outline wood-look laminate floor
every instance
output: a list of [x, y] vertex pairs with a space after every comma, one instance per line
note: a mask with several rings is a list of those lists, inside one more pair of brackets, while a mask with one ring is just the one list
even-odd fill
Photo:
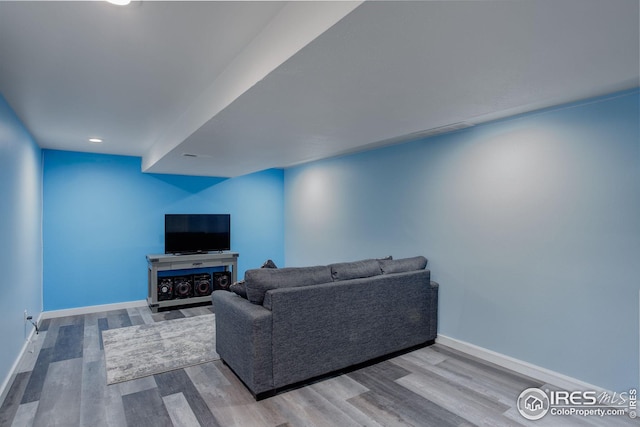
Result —
[[227, 366], [217, 361], [122, 383], [107, 386], [101, 330], [211, 313], [211, 307], [199, 307], [152, 314], [147, 307], [136, 308], [45, 320], [21, 362], [0, 411], [0, 426], [83, 426], [132, 426], [243, 426], [439, 426], [576, 426], [583, 425], [624, 426], [639, 425], [626, 417], [587, 418], [547, 416], [540, 421], [526, 421], [516, 410], [516, 400], [521, 391], [530, 387], [553, 387], [465, 355], [438, 344], [424, 348], [256, 402]]

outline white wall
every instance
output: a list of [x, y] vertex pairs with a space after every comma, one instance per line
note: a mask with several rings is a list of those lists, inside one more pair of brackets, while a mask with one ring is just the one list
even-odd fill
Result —
[[42, 259], [41, 226], [42, 207], [41, 198], [42, 178], [40, 149], [0, 93], [0, 324], [0, 340], [2, 347], [0, 354], [0, 394], [16, 361], [32, 327], [24, 322], [24, 309], [28, 311], [36, 321], [42, 309]]
[[640, 257], [640, 169], [639, 96], [637, 90], [521, 116], [434, 138], [300, 166], [285, 172], [285, 257], [287, 266], [319, 264], [387, 255], [400, 256], [427, 255], [434, 280], [440, 282], [440, 333], [618, 392], [638, 385], [638, 261]]

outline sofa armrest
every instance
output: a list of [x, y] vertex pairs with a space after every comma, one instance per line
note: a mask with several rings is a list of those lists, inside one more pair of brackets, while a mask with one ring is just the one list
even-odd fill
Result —
[[212, 295], [213, 304], [216, 322], [216, 350], [223, 360], [236, 374], [255, 395], [273, 389], [272, 366], [272, 313], [260, 305], [256, 305], [228, 291], [215, 291]]

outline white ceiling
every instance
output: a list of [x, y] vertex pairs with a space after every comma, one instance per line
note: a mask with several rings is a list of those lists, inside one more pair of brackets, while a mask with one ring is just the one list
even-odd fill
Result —
[[[284, 167], [395, 142], [430, 129], [461, 122], [475, 123], [639, 86], [639, 2], [632, 0], [537, 0], [524, 2], [494, 1], [314, 2], [136, 2], [124, 8], [100, 2], [0, 2], [0, 90], [42, 148], [141, 156], [146, 172], [220, 176], [235, 176], [274, 167]], [[105, 139], [98, 145], [86, 142], [94, 135]]]

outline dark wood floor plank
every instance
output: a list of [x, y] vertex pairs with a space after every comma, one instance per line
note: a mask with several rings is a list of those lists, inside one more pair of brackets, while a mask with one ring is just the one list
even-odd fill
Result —
[[309, 399], [308, 394], [299, 389], [280, 394], [266, 401], [262, 404], [273, 412], [279, 414], [292, 426], [305, 426], [305, 425], [317, 427], [352, 426], [354, 425], [343, 420], [337, 421], [341, 415], [336, 413], [328, 414], [324, 414], [320, 408], [314, 406], [313, 401]]
[[202, 315], [212, 314], [211, 306], [196, 306], [198, 307], [193, 307], [185, 308], [180, 310], [186, 318], [187, 317], [192, 317]]
[[102, 360], [103, 355], [103, 351], [101, 348], [101, 337], [98, 325], [99, 314], [93, 313], [85, 316], [83, 346], [83, 359], [85, 364], [92, 361]]
[[214, 361], [185, 368], [185, 371], [195, 386], [200, 389], [200, 385], [204, 391], [204, 389], [211, 389], [212, 391], [223, 387], [230, 387], [231, 383], [226, 375], [221, 370], [225, 365], [218, 361]]
[[254, 425], [267, 426], [275, 426], [287, 422], [280, 414], [273, 412], [267, 402], [272, 399], [256, 402], [238, 378], [221, 361], [215, 361], [187, 368], [185, 370], [203, 398], [219, 425], [226, 427], [236, 426], [241, 427]]
[[126, 310], [132, 326], [146, 324], [145, 319], [141, 316], [140, 312], [137, 307], [133, 307], [135, 308], [127, 308]]
[[108, 322], [109, 329], [113, 329], [118, 328], [132, 326], [132, 324], [126, 309], [122, 309], [118, 310], [107, 311], [106, 315]]
[[360, 396], [379, 410], [391, 414], [401, 422], [407, 425], [452, 426], [456, 426], [466, 423], [465, 419], [459, 416], [455, 412], [436, 404], [416, 393], [404, 387], [398, 383], [412, 374], [401, 376], [394, 375], [388, 376], [395, 371], [388, 366], [391, 362], [383, 362], [379, 366], [375, 365], [358, 370], [347, 375], [367, 387], [370, 391]]
[[349, 399], [360, 395], [370, 390], [345, 375], [336, 377], [314, 383], [309, 387], [317, 392], [335, 407], [338, 411], [342, 412], [358, 425], [373, 427], [382, 427], [385, 425], [377, 421], [375, 417], [371, 416], [370, 412], [363, 411], [358, 407], [349, 402]]
[[106, 414], [107, 408], [105, 404], [106, 382], [106, 370], [104, 360], [96, 360], [94, 361], [85, 361], [83, 364], [80, 406], [80, 426], [102, 427], [108, 425], [106, 422], [107, 418]]
[[34, 425], [34, 421], [37, 410], [40, 401], [36, 401], [20, 405], [11, 425], [11, 427], [29, 427]]
[[438, 365], [451, 371], [469, 375], [480, 381], [490, 383], [496, 387], [506, 390], [510, 393], [515, 392], [519, 393], [523, 390], [530, 387], [539, 387], [543, 384], [538, 380], [519, 374], [489, 362], [484, 361], [471, 357], [466, 357], [452, 349], [448, 349], [439, 345], [435, 345], [433, 350], [440, 353], [454, 355], [457, 357], [449, 357], [444, 361]]
[[[470, 423], [481, 425], [489, 425], [495, 427], [504, 426], [504, 427], [515, 425], [503, 417], [503, 413], [509, 409], [509, 407], [491, 399], [491, 397], [483, 395], [468, 387], [450, 382], [443, 378], [432, 375], [426, 376], [419, 374], [412, 374], [397, 380], [398, 384], [431, 402], [438, 407], [454, 413], [460, 413], [460, 416]], [[492, 420], [488, 424], [483, 420]]]
[[310, 387], [316, 390], [322, 394], [330, 394], [334, 397], [345, 401], [348, 399], [369, 391], [365, 386], [357, 382], [351, 378], [345, 375], [338, 376], [314, 383]]
[[58, 319], [48, 319], [49, 323], [48, 329], [46, 330], [46, 334], [42, 344], [42, 348], [51, 348], [54, 346], [57, 339], [58, 331], [58, 326], [56, 320]]
[[27, 346], [26, 350], [23, 354], [21, 359], [18, 365], [17, 373], [28, 372], [33, 370], [37, 361], [38, 356], [41, 348], [42, 348], [47, 332], [47, 331], [32, 335], [30, 341]]
[[23, 372], [16, 375], [4, 401], [0, 407], [0, 427], [4, 427], [11, 426], [12, 421], [16, 414], [22, 398], [27, 386], [31, 372]]
[[52, 358], [53, 348], [42, 348], [39, 354], [32, 372], [30, 376], [25, 390], [21, 400], [21, 404], [27, 403], [40, 400], [41, 395], [44, 383]]
[[130, 316], [130, 320], [132, 324], [132, 326], [141, 325], [145, 324], [145, 323], [141, 316]]
[[188, 401], [182, 393], [177, 393], [161, 397], [163, 401], [171, 419], [174, 427], [189, 427], [206, 425], [198, 421], [190, 406]]
[[117, 389], [121, 396], [139, 392], [145, 390], [154, 389], [158, 387], [153, 376], [149, 376], [141, 378], [124, 382], [110, 386]]
[[173, 310], [169, 311], [165, 311], [151, 314], [155, 322], [183, 318], [186, 316], [179, 310]]
[[152, 314], [148, 307], [133, 307], [127, 309], [130, 318], [139, 317], [144, 324], [150, 324], [155, 322], [152, 316]]
[[150, 389], [127, 395], [122, 397], [125, 415], [128, 427], [174, 427], [158, 389]]
[[301, 410], [299, 413], [307, 414], [300, 422], [309, 422], [315, 425], [333, 427], [331, 426], [356, 427], [362, 425], [353, 418], [347, 413], [338, 409], [338, 407], [311, 387], [303, 387], [282, 395], [290, 405], [293, 401]]
[[479, 393], [484, 396], [492, 399], [508, 407], [513, 405], [521, 391], [527, 388], [540, 386], [540, 382], [530, 383], [521, 383], [519, 379], [516, 381], [509, 381], [509, 378], [498, 379], [477, 370], [473, 365], [468, 366], [463, 363], [454, 368], [450, 368], [450, 360], [445, 360], [435, 365], [433, 365], [413, 356], [413, 354], [407, 354], [393, 359], [394, 363], [404, 367], [414, 373], [423, 375], [426, 378], [435, 378], [455, 384], [461, 385], [472, 394]]
[[52, 362], [56, 362], [71, 359], [82, 358], [84, 341], [84, 324], [82, 323], [60, 326], [55, 344], [53, 348], [52, 358]]
[[378, 402], [372, 401], [366, 393], [362, 395], [353, 397], [348, 400], [348, 403], [361, 412], [376, 420], [376, 422], [384, 426], [421, 427], [421, 424], [416, 425], [410, 423], [405, 419], [399, 415], [391, 408], [386, 407], [384, 404], [379, 404]]
[[57, 327], [75, 325], [83, 324], [86, 315], [70, 315], [72, 316], [67, 316], [61, 317], [54, 319], [55, 323], [56, 323]]
[[154, 375], [160, 393], [163, 397], [181, 392], [201, 426], [218, 426], [217, 422], [207, 405], [187, 374], [183, 369], [176, 370]]
[[51, 363], [48, 370], [42, 390], [42, 395], [38, 406], [33, 425], [36, 427], [63, 426], [80, 426], [80, 410], [82, 365], [82, 359], [78, 358], [76, 359], [68, 359]]
[[126, 426], [127, 424], [123, 401], [117, 386], [107, 386], [105, 394], [105, 403], [104, 401], [105, 408], [106, 424], [111, 427], [115, 427]]
[[102, 318], [98, 318], [97, 324], [99, 333], [99, 340], [100, 350], [104, 350], [103, 343], [102, 332], [109, 329], [108, 320], [106, 317], [100, 317]]

